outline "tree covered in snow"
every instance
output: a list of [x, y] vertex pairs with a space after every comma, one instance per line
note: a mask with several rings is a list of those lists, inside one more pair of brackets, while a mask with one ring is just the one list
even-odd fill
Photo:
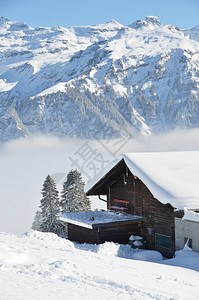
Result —
[[89, 198], [86, 195], [84, 191], [84, 186], [85, 184], [82, 179], [81, 174], [81, 173], [76, 170], [72, 170], [68, 173], [67, 178], [68, 179], [64, 182], [63, 187], [61, 194], [61, 201], [60, 203], [62, 212], [70, 212], [87, 211], [91, 209], [90, 202]]
[[42, 223], [42, 214], [40, 210], [37, 210], [35, 214], [35, 215], [32, 225], [32, 229], [35, 230], [40, 231], [41, 229], [40, 227]]
[[58, 193], [55, 182], [54, 181], [51, 177], [52, 176], [48, 175], [45, 180], [43, 186], [42, 193], [41, 206], [40, 204], [42, 218], [42, 222], [40, 226], [40, 230], [46, 232], [60, 233], [60, 229], [61, 225], [59, 220], [60, 206], [59, 200]]

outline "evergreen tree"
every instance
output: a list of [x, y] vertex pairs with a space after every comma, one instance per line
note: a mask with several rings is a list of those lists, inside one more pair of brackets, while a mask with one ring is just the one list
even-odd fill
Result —
[[40, 231], [41, 229], [40, 227], [42, 223], [42, 215], [40, 210], [37, 210], [35, 214], [34, 220], [32, 224], [32, 229], [35, 230]]
[[42, 222], [40, 226], [41, 231], [46, 232], [51, 232], [59, 234], [61, 230], [60, 226], [61, 227], [59, 219], [60, 207], [58, 195], [58, 192], [56, 188], [56, 185], [53, 179], [48, 175], [45, 180], [43, 186], [42, 193], [41, 206], [40, 204], [42, 218]]
[[86, 211], [90, 210], [90, 201], [88, 197], [86, 195], [84, 191], [84, 187], [85, 183], [82, 180], [81, 173], [76, 170], [72, 170], [68, 173], [66, 182], [64, 182], [63, 187], [63, 189], [61, 193], [61, 201], [60, 203], [62, 212], [73, 212]]

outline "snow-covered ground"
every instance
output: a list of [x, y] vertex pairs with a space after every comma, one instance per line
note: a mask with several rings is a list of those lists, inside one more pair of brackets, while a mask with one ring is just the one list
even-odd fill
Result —
[[42, 233], [34, 231], [29, 231], [28, 233], [18, 236], [4, 233], [0, 233], [0, 300], [9, 299], [49, 299], [120, 299], [199, 299], [199, 253], [195, 253], [188, 249], [177, 252], [176, 258], [157, 262], [144, 261], [136, 260], [136, 258], [151, 260], [156, 260], [158, 257], [155, 252], [143, 252], [131, 249], [129, 245], [121, 245], [107, 242], [101, 245], [82, 245], [60, 238], [53, 234], [49, 233]]

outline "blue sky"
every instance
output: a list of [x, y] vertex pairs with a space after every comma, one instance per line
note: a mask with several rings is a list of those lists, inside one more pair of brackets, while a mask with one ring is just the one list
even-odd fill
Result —
[[169, 24], [183, 28], [194, 27], [195, 25], [199, 25], [199, 0], [70, 0], [72, 1], [64, 0], [0, 0], [0, 15], [16, 21], [22, 21], [33, 27], [46, 26], [50, 27], [59, 26], [69, 27], [75, 25], [93, 25], [107, 22], [112, 19], [115, 19], [123, 25], [128, 25], [138, 19], [143, 19], [148, 15], [153, 15], [158, 16], [164, 25]]

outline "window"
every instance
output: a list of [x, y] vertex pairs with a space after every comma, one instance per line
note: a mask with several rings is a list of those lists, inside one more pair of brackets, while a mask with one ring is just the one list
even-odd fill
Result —
[[184, 237], [184, 246], [186, 243], [188, 247], [191, 248], [192, 248], [192, 239], [190, 238]]
[[171, 240], [171, 236], [169, 236], [161, 234], [156, 233], [155, 236], [155, 243], [156, 245], [164, 248], [171, 249], [171, 244], [172, 246]]

